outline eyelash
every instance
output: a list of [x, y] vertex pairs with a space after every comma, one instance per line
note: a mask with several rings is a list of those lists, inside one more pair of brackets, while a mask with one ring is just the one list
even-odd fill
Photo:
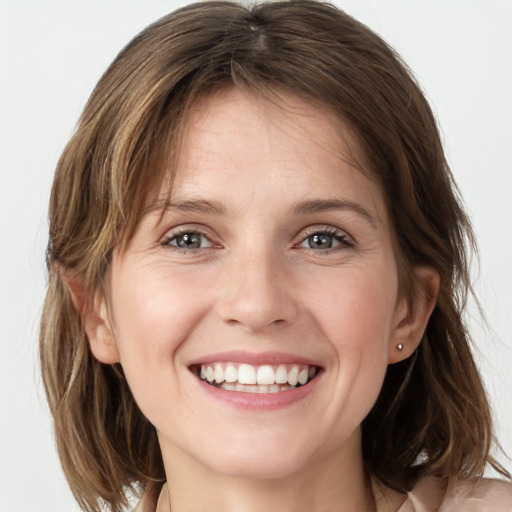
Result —
[[[176, 231], [171, 234], [163, 239], [161, 243], [162, 246], [172, 247], [174, 250], [185, 253], [195, 252], [202, 249], [208, 249], [216, 246], [208, 237], [207, 235], [198, 230], [192, 229], [183, 228]], [[180, 247], [178, 245], [174, 245], [172, 242], [177, 240], [180, 237], [184, 237], [187, 235], [194, 236], [198, 236], [208, 241], [209, 245], [205, 247], [192, 248], [192, 249]]]
[[[333, 251], [351, 248], [355, 247], [355, 243], [347, 233], [337, 228], [329, 226], [323, 227], [315, 227], [307, 228], [303, 234], [301, 239], [298, 243], [294, 244], [294, 248], [304, 248], [313, 252], [325, 254]], [[205, 249], [220, 248], [221, 246], [212, 242], [206, 234], [198, 230], [183, 228], [167, 236], [161, 241], [161, 245], [167, 247], [172, 247], [172, 250], [178, 251], [184, 253], [190, 253], [199, 251]], [[204, 247], [183, 248], [172, 243], [180, 237], [184, 237], [188, 235], [193, 236], [199, 236], [201, 239], [200, 244], [204, 240], [208, 240], [208, 245]], [[315, 249], [311, 247], [303, 247], [301, 246], [314, 236], [325, 236], [331, 238], [331, 242], [339, 243], [333, 247]]]
[[330, 226], [326, 226], [320, 228], [316, 227], [308, 228], [300, 242], [296, 246], [300, 247], [304, 242], [305, 244], [309, 238], [316, 236], [328, 236], [340, 244], [336, 246], [317, 250], [310, 247], [309, 250], [316, 252], [320, 252], [323, 254], [329, 253], [333, 251], [351, 248], [355, 247], [355, 243], [346, 232], [337, 228]]

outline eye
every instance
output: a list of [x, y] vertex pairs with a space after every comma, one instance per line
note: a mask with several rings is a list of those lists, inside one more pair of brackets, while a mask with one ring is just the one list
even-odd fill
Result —
[[180, 249], [189, 250], [199, 249], [213, 246], [213, 243], [202, 233], [195, 231], [184, 231], [179, 233], [173, 234], [165, 239], [162, 243], [162, 245], [173, 246]]
[[346, 233], [336, 228], [330, 228], [328, 229], [316, 230], [309, 234], [300, 242], [299, 247], [308, 249], [319, 250], [327, 250], [336, 248], [353, 247], [354, 244]]

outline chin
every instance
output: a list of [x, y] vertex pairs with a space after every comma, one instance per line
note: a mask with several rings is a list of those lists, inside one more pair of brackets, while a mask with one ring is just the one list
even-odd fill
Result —
[[268, 431], [264, 437], [258, 431], [250, 431], [247, 436], [231, 436], [233, 442], [223, 446], [213, 442], [211, 449], [195, 456], [198, 460], [215, 472], [226, 476], [249, 479], [258, 479], [262, 480], [283, 478], [293, 474], [310, 465], [312, 460], [318, 453], [317, 446], [312, 444], [311, 435], [294, 438], [289, 431], [280, 431], [271, 436]]
[[227, 476], [236, 478], [256, 480], [274, 480], [288, 477], [300, 471], [307, 463], [301, 458], [291, 457], [281, 451], [276, 455], [275, 453], [271, 456], [268, 454], [255, 454], [249, 455], [243, 454], [227, 457], [214, 461], [211, 469], [217, 473]]

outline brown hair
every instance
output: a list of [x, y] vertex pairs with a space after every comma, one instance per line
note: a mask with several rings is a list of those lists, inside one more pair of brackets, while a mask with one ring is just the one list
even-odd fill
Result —
[[363, 456], [368, 470], [394, 489], [409, 490], [420, 476], [432, 474], [450, 477], [480, 476], [488, 463], [503, 471], [489, 455], [493, 435], [489, 405], [471, 353], [462, 314], [469, 286], [466, 245], [473, 246], [473, 236], [448, 168], [434, 116], [418, 85], [396, 53], [371, 30], [329, 4], [300, 0], [291, 2], [265, 3], [248, 8], [230, 2], [201, 2], [176, 11], [147, 28], [122, 50], [98, 83], [59, 162], [50, 202], [49, 285], [42, 318], [40, 341], [42, 371], [63, 468], [75, 497], [85, 511], [99, 511], [103, 501], [116, 511], [126, 504], [125, 489], [139, 484], [145, 492], [154, 492], [165, 476], [155, 430], [136, 406], [119, 366], [102, 365], [91, 355], [80, 314], [74, 307], [64, 277], [70, 273], [79, 277], [90, 299], [101, 284], [114, 247], [130, 239], [148, 195], [160, 183], [166, 162], [173, 159], [188, 107], [209, 90], [235, 85], [266, 96], [273, 90], [284, 90], [325, 106], [354, 130], [370, 169], [382, 186], [395, 231], [397, 256], [408, 291], [412, 293], [412, 270], [421, 264], [435, 268], [441, 277], [439, 297], [422, 342], [412, 358], [390, 366], [378, 401], [363, 424]]

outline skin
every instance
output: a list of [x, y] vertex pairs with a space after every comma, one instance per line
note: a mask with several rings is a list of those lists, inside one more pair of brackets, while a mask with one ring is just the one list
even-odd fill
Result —
[[[373, 493], [362, 463], [360, 425], [377, 398], [388, 364], [407, 358], [418, 345], [434, 304], [439, 279], [432, 269], [417, 269], [421, 289], [412, 303], [400, 295], [390, 222], [380, 187], [350, 163], [348, 144], [356, 147], [351, 133], [329, 114], [285, 93], [280, 107], [233, 88], [201, 99], [188, 121], [170, 200], [181, 207], [160, 208], [165, 192], [148, 201], [148, 210], [125, 252], [115, 251], [109, 274], [109, 298], [99, 295], [86, 325], [93, 354], [104, 363], [120, 362], [139, 407], [157, 429], [167, 475], [173, 512], [214, 511], [253, 512], [274, 509], [286, 512], [375, 510], [396, 510], [405, 498], [384, 487]], [[228, 349], [256, 355], [276, 351], [309, 360], [322, 369], [308, 394], [289, 405], [269, 409], [247, 409], [214, 399], [190, 368], [191, 363]], [[200, 248], [179, 248], [184, 233], [199, 233]], [[171, 510], [168, 494], [162, 495], [158, 510]], [[313, 235], [324, 236], [331, 248], [315, 245]], [[338, 201], [337, 207], [325, 208], [327, 201]]]

